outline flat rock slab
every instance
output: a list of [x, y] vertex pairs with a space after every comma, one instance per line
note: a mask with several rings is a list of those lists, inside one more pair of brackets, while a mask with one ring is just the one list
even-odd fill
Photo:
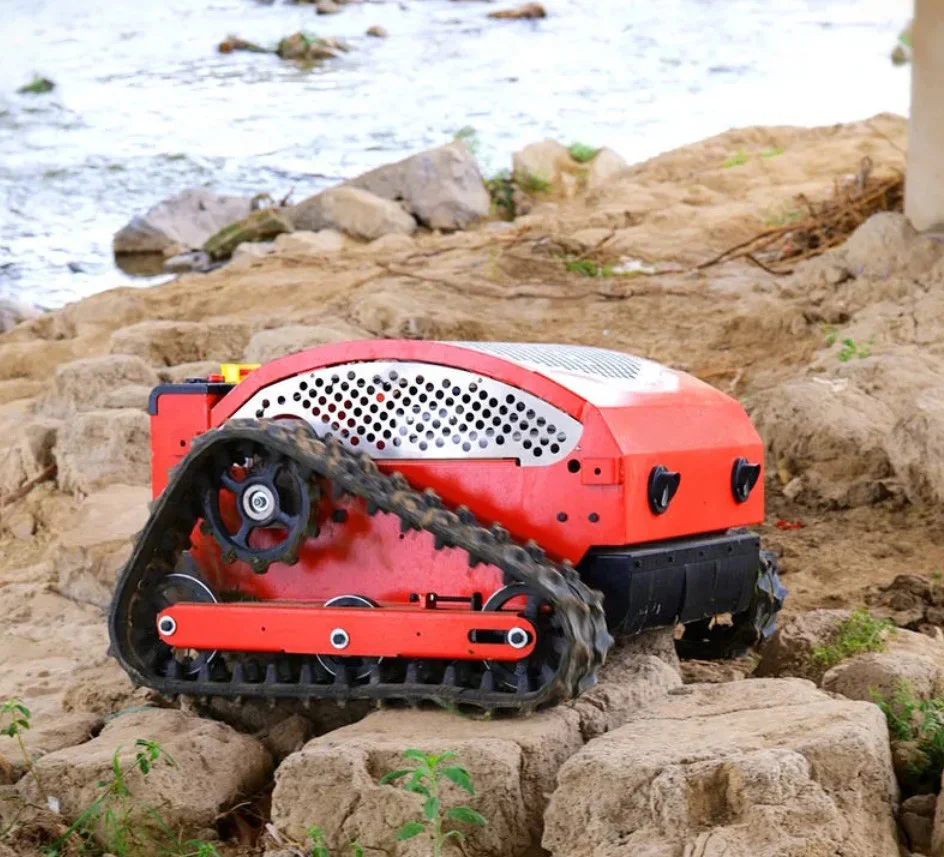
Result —
[[[530, 717], [504, 720], [474, 720], [439, 711], [381, 711], [359, 722], [311, 741], [299, 752], [288, 757], [277, 771], [271, 818], [281, 832], [294, 841], [304, 841], [308, 826], [321, 826], [330, 847], [340, 849], [355, 838], [368, 853], [378, 850], [392, 853], [397, 830], [406, 822], [421, 817], [423, 799], [395, 785], [378, 785], [383, 774], [404, 767], [403, 750], [413, 748], [429, 752], [454, 751], [458, 756], [457, 763], [467, 768], [477, 791], [473, 798], [449, 784], [442, 794], [444, 805], [469, 804], [489, 820], [486, 827], [466, 830], [467, 840], [463, 848], [466, 855], [519, 855], [538, 843], [543, 810], [561, 764], [582, 746], [578, 713], [559, 707]], [[429, 853], [428, 843], [417, 843], [418, 853]]]
[[563, 765], [545, 817], [544, 848], [561, 857], [794, 857], [898, 857], [894, 812], [897, 796], [884, 717], [874, 704], [833, 699], [803, 679], [778, 679], [715, 685], [690, 685], [649, 706], [621, 728], [593, 740]]
[[573, 702], [529, 716], [494, 719], [472, 719], [441, 711], [392, 710], [375, 713], [354, 724], [311, 740], [301, 751], [288, 756], [277, 771], [271, 817], [281, 832], [293, 841], [304, 841], [306, 829], [313, 824], [323, 827], [329, 846], [342, 849], [355, 838], [368, 853], [373, 849], [400, 854], [429, 853], [428, 844], [420, 838], [395, 848], [395, 833], [404, 822], [420, 817], [422, 798], [393, 785], [378, 785], [383, 773], [404, 767], [403, 750], [414, 748], [429, 752], [456, 751], [459, 763], [468, 769], [477, 790], [473, 798], [449, 785], [444, 794], [445, 804], [469, 804], [489, 820], [485, 828], [465, 829], [464, 856], [489, 855], [508, 857], [533, 852], [539, 845], [543, 824], [543, 814], [561, 765], [592, 737], [619, 726], [649, 703], [665, 698], [668, 689], [680, 686], [670, 631], [644, 635], [625, 642], [611, 653], [596, 686]]
[[[271, 768], [271, 758], [260, 742], [223, 724], [198, 718], [175, 709], [153, 709], [121, 715], [109, 722], [98, 736], [87, 743], [50, 753], [39, 760], [36, 767], [46, 791], [59, 799], [62, 815], [73, 820], [101, 793], [99, 782], [110, 778], [113, 754], [120, 747], [119, 758], [126, 771], [131, 769], [138, 739], [156, 741], [174, 764], [160, 760], [145, 778], [136, 769], [127, 775], [127, 785], [137, 802], [154, 808], [172, 830], [191, 835], [211, 827], [221, 811], [252, 795], [264, 786]], [[18, 783], [24, 798], [42, 803], [33, 777], [25, 777]]]

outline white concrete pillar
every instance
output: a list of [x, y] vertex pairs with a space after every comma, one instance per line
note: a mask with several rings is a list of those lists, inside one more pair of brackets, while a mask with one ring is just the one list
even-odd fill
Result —
[[905, 212], [918, 231], [944, 224], [944, 0], [916, 0], [912, 31], [911, 105], [909, 125], [907, 168], [905, 192]]

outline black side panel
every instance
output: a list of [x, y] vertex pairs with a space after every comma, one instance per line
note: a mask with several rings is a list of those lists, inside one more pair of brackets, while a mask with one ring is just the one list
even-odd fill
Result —
[[617, 549], [598, 549], [590, 552], [577, 568], [587, 584], [603, 593], [608, 624], [611, 630], [634, 633], [650, 628], [690, 622], [727, 612], [738, 614], [749, 608], [760, 566], [760, 542], [758, 536], [740, 532], [716, 536]]

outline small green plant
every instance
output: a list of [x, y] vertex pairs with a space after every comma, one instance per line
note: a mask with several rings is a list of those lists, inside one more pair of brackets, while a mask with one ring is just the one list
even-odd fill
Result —
[[[331, 857], [331, 852], [326, 843], [322, 829], [317, 826], [309, 826], [306, 831], [310, 845], [308, 849], [308, 857]], [[352, 857], [364, 857], [363, 849], [356, 840], [350, 843]]]
[[58, 857], [69, 842], [77, 844], [81, 853], [108, 853], [121, 857], [142, 853], [167, 855], [171, 857], [218, 857], [215, 846], [198, 839], [181, 840], [156, 810], [135, 797], [128, 783], [128, 774], [137, 770], [145, 778], [160, 761], [176, 768], [176, 761], [153, 740], [137, 739], [135, 757], [127, 767], [121, 764], [119, 746], [113, 753], [109, 778], [98, 781], [99, 795], [55, 841], [44, 849], [45, 857]]
[[546, 193], [552, 191], [552, 185], [550, 181], [541, 175], [523, 171], [515, 175], [515, 182], [525, 191], [529, 193]]
[[458, 765], [443, 765], [457, 758], [451, 751], [441, 754], [426, 753], [415, 749], [408, 749], [403, 754], [405, 758], [416, 763], [414, 767], [390, 771], [379, 780], [382, 785], [408, 778], [404, 787], [408, 791], [419, 794], [425, 798], [422, 819], [408, 822], [402, 826], [397, 835], [398, 842], [411, 839], [425, 832], [430, 835], [433, 857], [441, 857], [444, 844], [452, 837], [459, 842], [464, 841], [464, 834], [455, 828], [444, 832], [444, 822], [450, 821], [455, 823], [473, 826], [484, 826], [487, 822], [479, 813], [467, 806], [454, 806], [444, 809], [441, 799], [441, 788], [447, 780], [473, 796], [475, 792], [468, 770]]
[[565, 260], [565, 267], [567, 271], [589, 277], [612, 277], [614, 273], [611, 265], [606, 264], [602, 264], [590, 259]]
[[910, 683], [902, 680], [897, 685], [890, 701], [872, 690], [872, 699], [881, 709], [885, 715], [890, 733], [895, 740], [911, 744], [913, 752], [909, 754], [908, 772], [914, 786], [920, 789], [927, 786], [938, 789], [944, 767], [944, 698], [918, 699]]
[[939, 584], [944, 580], [944, 573], [940, 570], [935, 570], [932, 574], [932, 579], [934, 583]]
[[764, 224], [771, 227], [784, 226], [791, 223], [797, 222], [803, 218], [803, 213], [796, 209], [785, 208], [779, 209], [772, 208], [767, 210], [764, 220]]
[[480, 141], [476, 129], [471, 126], [465, 126], [454, 134], [454, 140], [462, 142], [471, 154], [475, 157], [478, 153], [480, 148]]
[[571, 158], [581, 164], [587, 163], [594, 159], [598, 153], [600, 149], [578, 142], [574, 142], [568, 149]]
[[55, 83], [51, 80], [35, 74], [31, 82], [17, 89], [17, 94], [44, 94], [52, 91], [55, 87]]
[[838, 332], [835, 327], [827, 326], [823, 328], [826, 345], [830, 347], [835, 344], [838, 337]]
[[510, 171], [504, 170], [497, 173], [491, 178], [485, 180], [485, 186], [490, 196], [493, 208], [503, 219], [510, 220], [514, 218], [516, 211], [514, 196], [515, 185]]
[[776, 157], [784, 153], [784, 149], [781, 147], [772, 147], [761, 151], [761, 158], [771, 158]]
[[739, 149], [735, 154], [724, 161], [723, 166], [725, 168], [731, 168], [745, 164], [748, 160], [748, 156], [743, 150]]
[[31, 727], [31, 712], [21, 699], [12, 697], [5, 700], [0, 706], [0, 735], [12, 738], [17, 742], [26, 770], [30, 772], [37, 784], [41, 793], [45, 793], [41, 780], [32, 762], [32, 758], [25, 745], [23, 733]]
[[845, 338], [841, 340], [842, 346], [837, 356], [840, 362], [846, 363], [854, 357], [861, 359], [868, 357], [871, 353], [872, 339], [864, 346], [860, 346], [852, 338]]
[[857, 609], [838, 626], [829, 645], [813, 648], [813, 662], [826, 670], [855, 655], [863, 653], [883, 651], [886, 645], [886, 634], [894, 627], [890, 621], [876, 619], [863, 609]]

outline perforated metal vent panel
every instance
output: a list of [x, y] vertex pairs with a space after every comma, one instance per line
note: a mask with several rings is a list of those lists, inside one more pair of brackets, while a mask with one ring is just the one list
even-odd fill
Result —
[[306, 420], [320, 436], [334, 436], [350, 449], [364, 452], [378, 459], [516, 458], [524, 466], [547, 465], [563, 459], [576, 447], [583, 426], [564, 412], [518, 388], [459, 369], [426, 363], [394, 361], [374, 361], [337, 365], [279, 381], [260, 390], [233, 415], [238, 418], [299, 417]]
[[619, 352], [587, 346], [486, 342], [453, 342], [458, 346], [504, 358], [520, 364], [530, 364], [547, 368], [605, 378], [635, 380], [648, 361]]

